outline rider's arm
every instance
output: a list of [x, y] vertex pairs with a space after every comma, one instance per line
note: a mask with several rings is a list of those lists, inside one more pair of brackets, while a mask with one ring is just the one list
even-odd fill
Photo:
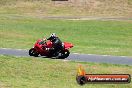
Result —
[[46, 40], [51, 40], [53, 38], [51, 37], [50, 37]]

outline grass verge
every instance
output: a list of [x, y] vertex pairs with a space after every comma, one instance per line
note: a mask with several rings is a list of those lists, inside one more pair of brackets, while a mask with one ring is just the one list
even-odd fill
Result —
[[132, 83], [128, 84], [89, 84], [82, 86], [80, 86], [77, 84], [75, 79], [78, 66], [79, 65], [81, 64], [85, 69], [87, 73], [100, 74], [132, 74], [132, 66], [124, 65], [120, 65], [104, 64], [81, 62], [68, 61], [60, 60], [56, 60], [44, 58], [25, 57], [20, 57], [6, 56], [2, 56], [1, 54], [0, 59], [0, 88], [81, 88], [79, 87], [86, 88], [88, 87], [91, 88], [130, 88], [132, 87]]
[[84, 21], [86, 20], [55, 20], [41, 19], [23, 16], [17, 15], [9, 15], [4, 14], [6, 15], [0, 15], [0, 48], [17, 48], [28, 49], [32, 47], [36, 40], [43, 37], [44, 36], [49, 37], [50, 33], [51, 33], [55, 32], [62, 40], [63, 41], [67, 41], [73, 43], [75, 47], [72, 50], [72, 52], [77, 53], [82, 53], [101, 54], [114, 55], [127, 56], [131, 56], [132, 54], [132, 25], [132, 21], [104, 21], [90, 20]]

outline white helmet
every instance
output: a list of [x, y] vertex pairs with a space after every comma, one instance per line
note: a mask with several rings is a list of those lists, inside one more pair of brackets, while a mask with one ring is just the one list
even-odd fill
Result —
[[52, 37], [56, 37], [56, 35], [57, 34], [53, 33], [49, 36]]

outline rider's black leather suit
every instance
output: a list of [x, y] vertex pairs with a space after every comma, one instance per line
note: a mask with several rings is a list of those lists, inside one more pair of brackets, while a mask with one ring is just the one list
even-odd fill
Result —
[[46, 40], [50, 40], [53, 44], [53, 48], [51, 49], [52, 51], [52, 53], [57, 53], [61, 50], [63, 49], [62, 42], [58, 37], [50, 37]]

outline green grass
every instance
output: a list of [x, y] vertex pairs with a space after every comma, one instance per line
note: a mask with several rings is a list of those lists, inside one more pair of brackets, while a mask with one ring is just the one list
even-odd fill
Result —
[[131, 5], [132, 5], [132, 0], [128, 0], [128, 4]]
[[44, 58], [25, 57], [21, 57], [5, 56], [0, 56], [0, 88], [81, 88], [79, 87], [86, 88], [109, 88], [130, 88], [132, 87], [132, 83], [128, 84], [88, 84], [83, 86], [79, 86], [76, 82], [75, 78], [77, 73], [77, 69], [80, 64], [83, 66], [87, 73], [91, 74], [132, 74], [132, 66], [124, 65], [115, 65], [92, 63], [81, 62], [67, 61], [59, 60], [55, 60]]
[[0, 15], [0, 48], [18, 48], [27, 49], [31, 48], [37, 39], [44, 37], [44, 36], [49, 37], [50, 33], [51, 33], [55, 32], [61, 39], [62, 41], [66, 41], [70, 42], [74, 44], [74, 49], [73, 47], [72, 52], [77, 53], [82, 53], [101, 54], [115, 55], [119, 55], [123, 56], [123, 55], [127, 56], [131, 56], [132, 54], [132, 21], [106, 21], [86, 20], [88, 21], [80, 20], [49, 20], [29, 17], [25, 16], [17, 15], [10, 15], [4, 14], [6, 15]]

